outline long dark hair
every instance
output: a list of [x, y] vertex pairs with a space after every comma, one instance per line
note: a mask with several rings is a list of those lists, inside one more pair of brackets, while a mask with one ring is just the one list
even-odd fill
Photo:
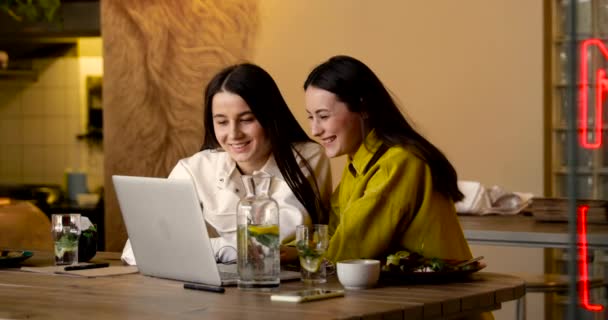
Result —
[[[293, 115], [290, 110], [273, 78], [263, 69], [255, 64], [243, 63], [227, 67], [214, 76], [205, 89], [204, 98], [204, 119], [205, 131], [204, 140], [201, 150], [220, 148], [213, 126], [212, 105], [213, 96], [220, 92], [229, 92], [240, 96], [247, 104], [265, 132], [266, 138], [270, 140], [272, 154], [283, 177], [296, 197], [308, 212], [313, 223], [326, 223], [325, 208], [321, 200], [315, 174], [306, 160], [294, 147], [294, 143], [303, 142], [313, 142], [302, 128]], [[297, 163], [294, 152], [298, 154], [304, 163], [312, 178], [313, 183], [309, 182]]]
[[454, 201], [459, 201], [464, 197], [457, 187], [457, 174], [454, 168], [442, 152], [416, 131], [407, 121], [388, 91], [372, 70], [359, 60], [348, 56], [334, 56], [314, 69], [304, 83], [304, 90], [311, 86], [334, 93], [338, 99], [345, 103], [352, 112], [366, 113], [369, 128], [374, 129], [380, 140], [389, 147], [399, 145], [409, 149], [428, 163], [431, 170], [433, 185], [436, 190]]

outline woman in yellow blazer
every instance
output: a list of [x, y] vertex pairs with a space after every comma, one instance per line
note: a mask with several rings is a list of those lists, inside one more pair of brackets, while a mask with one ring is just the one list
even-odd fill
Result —
[[[412, 128], [402, 114], [387, 90], [372, 70], [360, 61], [349, 56], [336, 56], [318, 66], [313, 70], [304, 83], [306, 108], [311, 125], [312, 133], [322, 144], [328, 157], [348, 155], [348, 162], [343, 171], [342, 179], [332, 196], [329, 228], [332, 235], [327, 254], [328, 259], [334, 261], [353, 258], [370, 258], [383, 259], [390, 253], [405, 249], [428, 258], [466, 260], [471, 258], [471, 253], [456, 215], [454, 202], [463, 199], [463, 194], [458, 190], [456, 170], [439, 150]], [[465, 319], [493, 319], [491, 312], [469, 316]]]
[[333, 157], [348, 155], [348, 161], [339, 184], [331, 197], [330, 231], [332, 235], [326, 257], [333, 261], [355, 258], [369, 258], [384, 259], [388, 254], [401, 250], [416, 252], [427, 258], [466, 260], [471, 258], [471, 253], [456, 215], [454, 202], [463, 199], [463, 194], [458, 190], [456, 171], [441, 151], [414, 130], [402, 114], [386, 88], [372, 70], [360, 61], [349, 56], [336, 56], [316, 67], [304, 82], [306, 108], [313, 134], [325, 148], [326, 156]]

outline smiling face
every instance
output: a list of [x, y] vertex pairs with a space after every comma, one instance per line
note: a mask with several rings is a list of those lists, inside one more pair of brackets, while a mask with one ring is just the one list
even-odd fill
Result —
[[212, 98], [212, 110], [213, 126], [216, 138], [220, 145], [231, 157], [237, 164], [243, 174], [251, 174], [256, 170], [261, 169], [268, 159], [271, 153], [271, 146], [270, 141], [266, 136], [265, 132], [248, 105], [240, 96], [229, 92], [219, 92]]
[[350, 111], [345, 103], [339, 100], [337, 96], [329, 91], [317, 88], [311, 85], [306, 89], [305, 96], [306, 109], [310, 123], [313, 137], [314, 135], [325, 148], [326, 155], [329, 157], [335, 157], [346, 154], [352, 158], [358, 149], [362, 142], [365, 134], [362, 116], [360, 113]]

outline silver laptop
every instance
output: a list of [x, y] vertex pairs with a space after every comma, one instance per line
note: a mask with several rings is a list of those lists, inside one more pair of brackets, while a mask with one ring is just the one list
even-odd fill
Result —
[[[236, 285], [238, 278], [235, 264], [217, 264], [208, 234], [201, 207], [192, 182], [187, 179], [172, 179], [113, 175], [112, 177], [119, 204], [139, 271], [144, 275], [177, 280], [220, 286]], [[300, 273], [291, 271], [281, 271], [281, 280], [292, 280], [300, 278]]]

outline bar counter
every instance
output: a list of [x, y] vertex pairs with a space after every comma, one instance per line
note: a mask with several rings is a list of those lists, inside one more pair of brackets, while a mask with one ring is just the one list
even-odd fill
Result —
[[[459, 219], [469, 244], [513, 246], [526, 247], [551, 248], [569, 248], [569, 243], [568, 224], [565, 222], [542, 222], [536, 221], [534, 217], [521, 215], [507, 216], [488, 215], [486, 216], [459, 216]], [[587, 224], [587, 235], [588, 247], [591, 249], [599, 249], [608, 250], [608, 224]]]

